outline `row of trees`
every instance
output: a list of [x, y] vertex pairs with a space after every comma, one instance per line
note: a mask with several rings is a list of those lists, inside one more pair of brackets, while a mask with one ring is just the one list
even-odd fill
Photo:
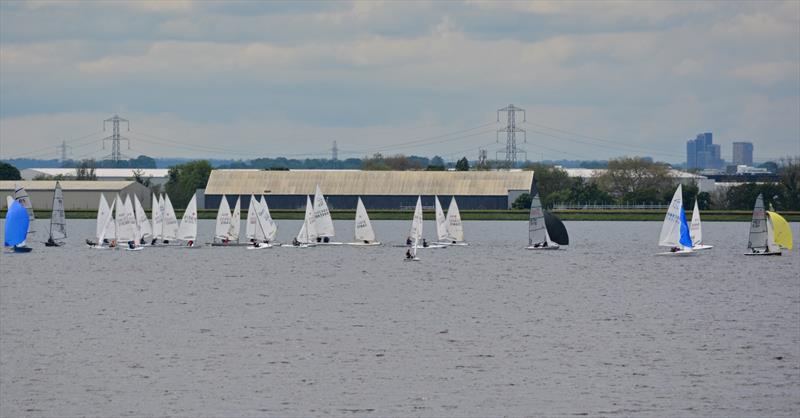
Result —
[[[543, 205], [550, 206], [556, 203], [577, 203], [616, 204], [628, 202], [634, 203], [669, 204], [678, 180], [672, 176], [668, 165], [646, 159], [625, 157], [608, 161], [607, 170], [592, 179], [570, 178], [565, 170], [557, 167], [539, 164], [529, 164], [525, 169], [534, 170], [540, 197]], [[780, 181], [775, 183], [746, 183], [711, 193], [704, 192], [700, 193], [696, 184], [683, 184], [683, 200], [687, 209], [691, 209], [696, 198], [701, 209], [729, 209], [744, 210], [751, 209], [756, 197], [759, 193], [763, 194], [766, 204], [773, 204], [777, 210], [800, 210], [800, 158], [788, 158], [782, 160], [777, 169]], [[512, 205], [517, 208], [530, 207], [530, 196], [523, 195]]]

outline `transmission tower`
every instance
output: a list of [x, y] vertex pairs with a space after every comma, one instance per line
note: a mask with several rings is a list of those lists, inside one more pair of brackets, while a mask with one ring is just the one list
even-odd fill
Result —
[[337, 161], [338, 159], [338, 150], [337, 141], [334, 140], [333, 143], [332, 150], [331, 148], [332, 156], [332, 161]]
[[477, 163], [479, 167], [482, 167], [486, 166], [487, 162], [487, 151], [486, 149], [480, 148], [479, 150], [478, 161]]
[[67, 159], [67, 150], [71, 148], [71, 147], [66, 145], [66, 141], [62, 139], [62, 143], [59, 147], [61, 151], [61, 162], [64, 163]]
[[106, 127], [106, 123], [110, 122], [112, 125], [112, 135], [105, 138], [103, 138], [103, 149], [105, 149], [106, 140], [111, 141], [111, 154], [104, 158], [109, 159], [114, 163], [114, 166], [118, 166], [118, 164], [122, 159], [122, 154], [120, 148], [120, 141], [127, 141], [128, 149], [130, 151], [130, 140], [120, 135], [120, 122], [125, 122], [127, 125], [127, 130], [130, 131], [129, 121], [126, 119], [120, 118], [117, 114], [112, 117], [103, 121], [103, 130], [105, 131]]
[[507, 123], [506, 127], [497, 131], [497, 142], [499, 142], [499, 136], [502, 132], [506, 133], [506, 145], [504, 150], [497, 151], [497, 154], [504, 154], [507, 168], [514, 168], [518, 160], [517, 157], [518, 154], [524, 154], [527, 159], [527, 152], [517, 148], [516, 137], [517, 133], [523, 133], [523, 142], [526, 142], [526, 130], [516, 127], [516, 113], [522, 112], [523, 116], [523, 122], [526, 121], [526, 117], [525, 110], [510, 104], [510, 105], [497, 111], [497, 121], [500, 122], [500, 112], [507, 112]]

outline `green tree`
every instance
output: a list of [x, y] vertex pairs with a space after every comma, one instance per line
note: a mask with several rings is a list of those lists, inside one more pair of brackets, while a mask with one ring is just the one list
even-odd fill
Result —
[[185, 208], [191, 198], [198, 188], [205, 188], [212, 169], [210, 162], [206, 160], [200, 160], [189, 162], [171, 167], [168, 173], [168, 180], [166, 184], [166, 191], [170, 196], [171, 201], [176, 208]]
[[549, 206], [554, 202], [551, 198], [551, 194], [563, 190], [568, 189], [572, 186], [572, 182], [565, 170], [559, 167], [537, 163], [532, 163], [525, 166], [524, 170], [534, 170], [534, 178], [537, 184], [537, 189], [543, 206]]
[[456, 171], [469, 171], [470, 167], [469, 163], [466, 157], [462, 157], [464, 158], [458, 160], [455, 167]]
[[760, 184], [754, 183], [747, 183], [728, 188], [725, 194], [725, 202], [724, 209], [747, 210], [752, 209], [758, 194], [763, 194], [764, 203], [767, 207], [772, 203], [777, 210], [788, 209], [784, 203], [784, 198], [785, 188], [780, 183], [764, 183]]
[[532, 199], [530, 193], [523, 193], [517, 197], [512, 204], [512, 209], [529, 209], [531, 205]]
[[757, 167], [766, 169], [771, 173], [776, 173], [780, 170], [778, 164], [772, 161], [768, 161], [766, 162], [761, 164]]
[[137, 182], [145, 186], [146, 187], [150, 187], [152, 183], [152, 176], [150, 176], [146, 178], [144, 177], [144, 173], [142, 169], [135, 169], [133, 170], [134, 180]]
[[76, 170], [76, 180], [95, 180], [97, 179], [95, 171], [96, 163], [93, 159], [84, 159], [77, 165]]
[[386, 163], [382, 154], [380, 153], [376, 153], [371, 157], [364, 157], [362, 160], [362, 170], [368, 171], [383, 170], [389, 170], [390, 168]]
[[141, 155], [136, 158], [129, 161], [129, 166], [133, 168], [148, 168], [152, 169], [156, 168], [156, 162], [153, 158], [143, 155]]
[[606, 172], [598, 177], [597, 180], [602, 188], [614, 197], [623, 201], [629, 201], [635, 199], [652, 198], [654, 193], [660, 194], [660, 191], [665, 191], [673, 188], [674, 180], [670, 175], [668, 166], [661, 163], [655, 163], [647, 159], [636, 157], [622, 157], [624, 158], [613, 159], [608, 162], [608, 168]]
[[0, 162], [0, 180], [21, 180], [20, 171], [14, 166], [10, 164], [4, 162]]
[[781, 163], [782, 163], [778, 171], [781, 183], [785, 188], [785, 209], [798, 211], [800, 208], [800, 156], [792, 158], [792, 157], [782, 159]]

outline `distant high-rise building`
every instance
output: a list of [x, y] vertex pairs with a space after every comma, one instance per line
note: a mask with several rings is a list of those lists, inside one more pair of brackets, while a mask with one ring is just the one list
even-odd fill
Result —
[[740, 165], [753, 166], [753, 144], [750, 142], [733, 142], [733, 165]]
[[721, 157], [721, 150], [720, 146], [713, 143], [712, 132], [698, 134], [695, 139], [687, 141], [687, 169], [695, 168], [704, 169], [722, 169], [724, 162]]

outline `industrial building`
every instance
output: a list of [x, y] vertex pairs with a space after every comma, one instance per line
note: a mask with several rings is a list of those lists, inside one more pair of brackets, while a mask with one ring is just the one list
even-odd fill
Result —
[[[127, 168], [98, 168], [93, 171], [97, 181], [114, 181], [133, 180], [137, 171], [144, 179], [149, 179], [152, 185], [164, 185], [168, 180], [168, 175], [169, 169], [149, 169]], [[76, 168], [28, 168], [19, 170], [23, 180], [35, 180], [39, 178], [52, 178], [58, 176], [68, 179], [74, 179], [76, 175]]]
[[[136, 195], [145, 208], [150, 208], [151, 192], [148, 188], [134, 181], [74, 181], [66, 180], [60, 182], [63, 191], [65, 210], [97, 210], [99, 202], [100, 194], [103, 193], [109, 202], [118, 194], [122, 196], [129, 195]], [[47, 180], [35, 181], [23, 181], [0, 181], [0, 200], [5, 208], [6, 196], [14, 197], [15, 184], [20, 184], [27, 192], [35, 210], [52, 210], [52, 202], [56, 181]]]
[[489, 209], [502, 210], [510, 208], [512, 202], [521, 194], [529, 191], [534, 173], [530, 171], [383, 171], [337, 170], [303, 170], [281, 171], [247, 170], [213, 170], [204, 193], [205, 208], [217, 208], [224, 194], [232, 206], [238, 197], [242, 197], [242, 208], [248, 208], [250, 195], [265, 195], [270, 208], [281, 209], [300, 209], [306, 206], [306, 195], [313, 195], [318, 184], [332, 209], [354, 209], [360, 196], [367, 209], [400, 209], [413, 208], [418, 196], [422, 196], [422, 204], [427, 207], [433, 206], [435, 194], [445, 199], [448, 203], [451, 196], [456, 197], [460, 209]]

